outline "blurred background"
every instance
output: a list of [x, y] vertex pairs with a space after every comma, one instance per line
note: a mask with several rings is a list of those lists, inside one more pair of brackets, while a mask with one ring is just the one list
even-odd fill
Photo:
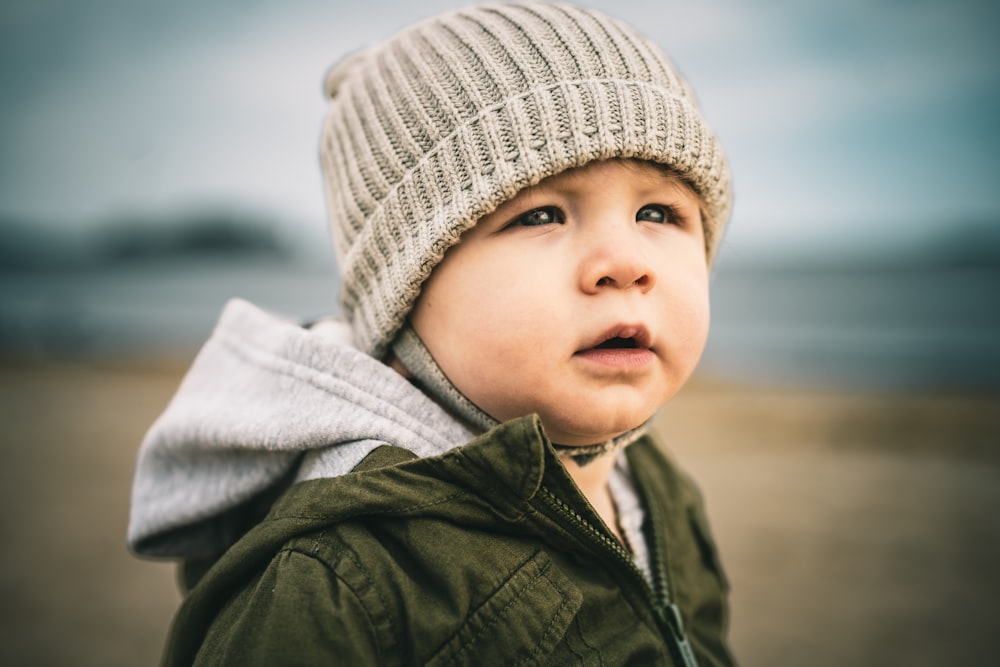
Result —
[[[586, 2], [634, 24], [666, 49], [696, 90], [706, 116], [728, 149], [735, 177], [737, 206], [713, 276], [713, 332], [697, 378], [663, 412], [657, 425], [668, 448], [702, 483], [733, 588], [732, 645], [745, 666], [987, 664], [1000, 615], [991, 599], [1000, 591], [1000, 450], [1000, 130], [1000, 5], [983, 1], [875, 0], [699, 0]], [[336, 311], [337, 279], [324, 218], [317, 151], [324, 71], [346, 54], [459, 2], [268, 0], [3, 0], [0, 7], [0, 528], [0, 663], [9, 664], [137, 665], [155, 663], [178, 596], [169, 565], [133, 560], [123, 549], [131, 469], [141, 434], [166, 403], [226, 299], [237, 295], [298, 319]]]

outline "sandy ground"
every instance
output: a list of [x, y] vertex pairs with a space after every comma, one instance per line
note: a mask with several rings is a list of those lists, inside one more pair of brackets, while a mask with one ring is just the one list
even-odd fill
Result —
[[[995, 599], [1000, 590], [1000, 396], [880, 395], [771, 390], [716, 384], [701, 379], [666, 408], [658, 425], [677, 460], [700, 480], [732, 585], [732, 643], [743, 666], [996, 665], [994, 645], [1000, 617]], [[180, 381], [177, 365], [7, 364], [0, 368], [0, 665], [155, 665], [171, 615], [179, 601], [172, 566], [130, 558], [123, 546], [131, 472], [138, 440]]]

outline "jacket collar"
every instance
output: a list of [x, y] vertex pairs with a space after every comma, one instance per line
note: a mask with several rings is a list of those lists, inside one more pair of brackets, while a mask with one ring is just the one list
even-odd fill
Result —
[[272, 509], [265, 523], [294, 518], [298, 532], [361, 515], [394, 514], [400, 516], [434, 515], [444, 513], [455, 519], [477, 523], [498, 516], [506, 521], [517, 522], [533, 511], [530, 504], [543, 485], [559, 495], [580, 493], [545, 435], [537, 416], [528, 416], [505, 423], [470, 442], [436, 457], [420, 458], [401, 448], [385, 446], [377, 448], [349, 474], [333, 479], [320, 479], [301, 482], [290, 488]]

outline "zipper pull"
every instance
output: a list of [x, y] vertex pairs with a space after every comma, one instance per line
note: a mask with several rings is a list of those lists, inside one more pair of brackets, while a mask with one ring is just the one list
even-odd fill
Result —
[[669, 628], [674, 642], [683, 661], [684, 667], [699, 667], [692, 648], [684, 632], [683, 623], [679, 608], [673, 603], [663, 605], [659, 605], [657, 609], [659, 615], [661, 619]]

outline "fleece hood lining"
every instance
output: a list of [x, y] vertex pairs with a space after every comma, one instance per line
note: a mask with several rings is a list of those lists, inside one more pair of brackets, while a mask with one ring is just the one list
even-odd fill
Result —
[[346, 324], [325, 323], [321, 335], [263, 311], [242, 300], [229, 301], [212, 336], [203, 347], [170, 404], [146, 435], [140, 450], [133, 487], [128, 544], [138, 554], [181, 557], [220, 550], [233, 530], [223, 524], [241, 507], [288, 476], [293, 467], [299, 465], [298, 479], [345, 474], [378, 445], [400, 446], [421, 457], [437, 455], [472, 439], [475, 435], [392, 369], [348, 344], [333, 330]]

